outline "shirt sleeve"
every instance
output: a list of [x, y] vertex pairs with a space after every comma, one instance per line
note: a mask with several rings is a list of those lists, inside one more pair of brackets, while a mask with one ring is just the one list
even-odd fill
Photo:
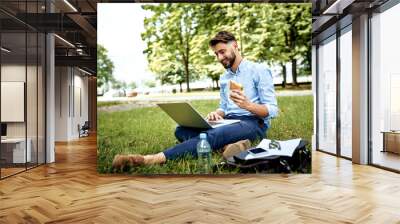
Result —
[[278, 114], [278, 108], [274, 86], [272, 74], [270, 70], [264, 66], [262, 66], [258, 73], [259, 77], [258, 78], [259, 81], [257, 86], [259, 98], [260, 98], [260, 103], [266, 106], [268, 110], [269, 113], [268, 118], [272, 118], [277, 116]]

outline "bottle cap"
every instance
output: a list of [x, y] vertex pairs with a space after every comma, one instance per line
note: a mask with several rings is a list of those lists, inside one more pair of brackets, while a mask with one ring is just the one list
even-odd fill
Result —
[[207, 134], [205, 133], [201, 133], [200, 135], [200, 139], [206, 139], [207, 138]]

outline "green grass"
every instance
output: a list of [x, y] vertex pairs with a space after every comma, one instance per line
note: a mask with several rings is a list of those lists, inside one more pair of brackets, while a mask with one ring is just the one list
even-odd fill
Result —
[[[99, 112], [98, 115], [98, 172], [103, 173], [113, 172], [111, 165], [114, 155], [121, 153], [137, 153], [142, 154], [157, 153], [176, 144], [176, 140], [174, 136], [174, 132], [176, 124], [172, 119], [157, 107], [150, 108], [141, 108], [128, 111], [112, 112]], [[313, 105], [312, 96], [297, 96], [293, 97], [278, 97], [278, 103], [280, 110], [279, 117], [272, 120], [272, 125], [267, 134], [268, 138], [280, 140], [295, 138], [302, 138], [306, 140], [310, 143], [311, 139], [313, 124]], [[198, 173], [195, 159], [188, 157], [174, 161], [169, 161], [165, 164], [161, 165], [134, 167], [127, 171], [130, 173], [137, 174], [193, 174]], [[218, 108], [218, 100], [211, 100], [209, 101], [194, 101], [190, 103], [203, 115]], [[219, 174], [238, 173], [238, 170], [228, 170], [220, 168], [215, 173]], [[222, 160], [221, 153], [213, 153], [213, 162], [217, 163]], [[310, 148], [310, 144], [306, 147]]]
[[281, 91], [285, 91], [289, 90], [291, 91], [296, 90], [294, 91], [307, 90], [311, 90], [312, 88], [311, 82], [310, 84], [302, 84], [297, 86], [293, 86], [290, 84], [286, 85], [286, 86], [284, 89], [280, 84], [279, 86], [275, 86], [275, 91], [277, 92]]
[[97, 102], [97, 106], [98, 108], [101, 107], [113, 106], [116, 105], [124, 104], [127, 102], [121, 101], [108, 101], [104, 102]]

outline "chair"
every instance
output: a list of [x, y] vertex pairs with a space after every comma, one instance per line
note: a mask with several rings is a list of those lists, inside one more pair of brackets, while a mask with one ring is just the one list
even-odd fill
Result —
[[89, 121], [85, 121], [85, 123], [80, 127], [79, 123], [78, 126], [79, 138], [83, 137], [87, 137], [89, 134], [90, 124], [89, 126]]

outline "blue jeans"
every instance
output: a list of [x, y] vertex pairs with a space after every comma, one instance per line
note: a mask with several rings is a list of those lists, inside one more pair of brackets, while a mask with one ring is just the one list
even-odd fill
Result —
[[200, 141], [199, 134], [203, 132], [207, 133], [207, 139], [213, 151], [223, 148], [225, 145], [236, 142], [241, 140], [248, 139], [252, 141], [258, 138], [263, 139], [266, 135], [267, 128], [263, 122], [263, 120], [252, 116], [226, 116], [225, 119], [240, 119], [240, 122], [211, 129], [204, 129], [190, 128], [178, 126], [175, 131], [175, 136], [181, 143], [172, 147], [167, 149], [163, 152], [167, 160], [171, 160], [179, 158], [185, 155], [190, 155], [197, 158], [197, 143]]

